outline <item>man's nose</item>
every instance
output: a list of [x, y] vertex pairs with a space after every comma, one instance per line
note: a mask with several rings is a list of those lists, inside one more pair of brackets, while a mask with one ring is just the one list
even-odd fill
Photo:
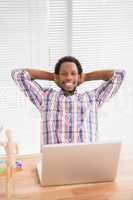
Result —
[[67, 80], [72, 80], [72, 75], [71, 74], [67, 74], [66, 77]]

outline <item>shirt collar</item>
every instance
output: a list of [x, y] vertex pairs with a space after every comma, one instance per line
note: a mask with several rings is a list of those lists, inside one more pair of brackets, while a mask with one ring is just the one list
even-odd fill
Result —
[[[60, 95], [64, 95], [64, 93], [63, 89], [60, 89]], [[77, 90], [76, 88], [73, 95], [77, 94]]]

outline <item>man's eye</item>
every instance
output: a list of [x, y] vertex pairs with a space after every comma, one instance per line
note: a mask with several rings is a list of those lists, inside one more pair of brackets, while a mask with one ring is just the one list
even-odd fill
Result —
[[77, 74], [75, 73], [70, 74], [73, 76], [74, 76]]
[[67, 74], [65, 73], [61, 73], [62, 76], [67, 76]]
[[[69, 74], [65, 73], [61, 73], [62, 76], [67, 76]], [[70, 74], [72, 75], [70, 76], [76, 76], [76, 73], [74, 72]]]

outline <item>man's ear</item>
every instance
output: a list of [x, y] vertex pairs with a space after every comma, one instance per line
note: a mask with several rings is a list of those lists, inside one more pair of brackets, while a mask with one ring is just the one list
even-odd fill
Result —
[[58, 74], [54, 74], [54, 79], [55, 83], [59, 86], [59, 75]]
[[78, 85], [82, 84], [84, 81], [84, 75], [85, 74], [81, 73], [77, 76], [79, 76], [78, 79]]
[[80, 73], [78, 76], [78, 85], [80, 85], [81, 77]]

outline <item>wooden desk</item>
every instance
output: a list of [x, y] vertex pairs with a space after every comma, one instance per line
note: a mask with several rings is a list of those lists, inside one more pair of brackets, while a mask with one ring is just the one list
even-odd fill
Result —
[[[23, 162], [24, 166], [24, 170], [21, 172], [15, 174], [14, 181], [15, 181], [14, 186], [14, 195], [15, 193], [13, 200], [22, 200], [20, 199], [27, 200], [133, 200], [133, 147], [132, 145], [128, 146], [125, 145], [122, 149], [122, 153], [121, 153], [119, 169], [117, 178], [115, 182], [100, 183], [94, 184], [86, 184], [52, 187], [40, 187], [36, 171], [36, 164], [39, 160], [40, 155], [34, 155], [24, 156], [19, 159]], [[5, 200], [4, 194], [2, 190], [2, 187], [4, 183], [4, 180], [0, 178], [0, 200]]]

